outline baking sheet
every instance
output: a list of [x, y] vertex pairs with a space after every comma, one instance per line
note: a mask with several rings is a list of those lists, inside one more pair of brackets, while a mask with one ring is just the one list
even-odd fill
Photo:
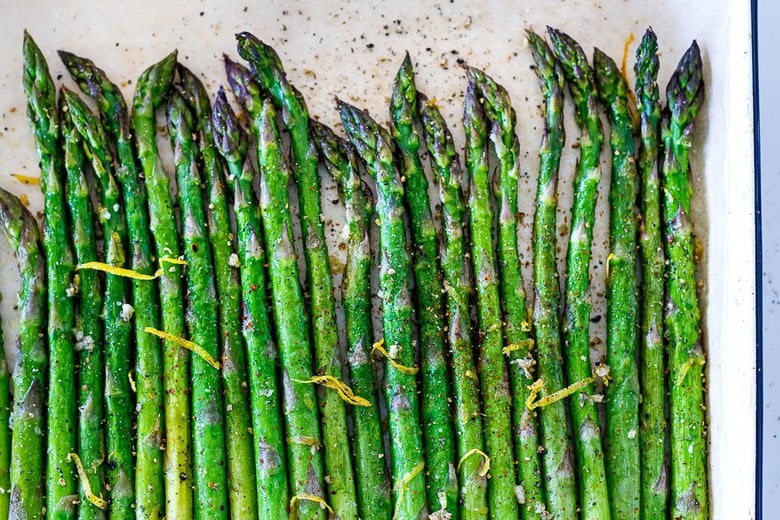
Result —
[[[458, 1], [434, 3], [401, 0], [385, 3], [322, 1], [315, 2], [149, 1], [118, 2], [74, 0], [62, 2], [3, 1], [0, 64], [0, 186], [30, 197], [30, 208], [38, 212], [42, 206], [38, 187], [22, 185], [9, 174], [38, 175], [34, 145], [25, 120], [25, 101], [21, 83], [21, 31], [27, 27], [49, 59], [52, 75], [73, 87], [54, 51], [62, 48], [94, 59], [131, 97], [135, 80], [143, 69], [177, 47], [180, 61], [201, 76], [212, 93], [224, 80], [221, 57], [224, 51], [235, 57], [234, 32], [249, 30], [278, 49], [291, 81], [304, 93], [313, 116], [338, 127], [334, 95], [370, 110], [379, 120], [386, 120], [392, 79], [406, 49], [413, 55], [419, 91], [437, 99], [460, 147], [463, 143], [461, 116], [465, 78], [459, 60], [484, 69], [508, 89], [517, 113], [522, 165], [520, 209], [525, 215], [520, 228], [526, 282], [532, 281], [530, 244], [538, 149], [542, 122], [539, 111], [541, 98], [523, 35], [525, 27], [541, 32], [549, 24], [573, 35], [589, 53], [594, 44], [619, 61], [628, 37], [635, 35], [628, 62], [629, 80], [632, 84], [633, 49], [647, 26], [651, 24], [658, 36], [661, 54], [660, 81], [663, 87], [683, 52], [695, 37], [702, 48], [708, 87], [691, 158], [695, 182], [694, 225], [705, 250], [699, 267], [707, 342], [713, 519], [754, 518], [755, 454], [755, 331], [750, 14], [748, 1], [707, 0], [646, 2], [626, 1]], [[592, 268], [594, 317], [605, 314], [603, 286], [608, 210], [609, 159], [604, 153]], [[0, 307], [7, 351], [16, 337], [15, 295], [19, 278], [6, 240], [0, 236]], [[577, 151], [570, 146], [577, 134], [567, 98], [567, 145], [561, 168], [559, 223], [560, 259], [565, 256], [572, 178]], [[336, 199], [335, 187], [326, 180], [323, 190], [331, 251], [338, 256], [343, 216], [330, 201]], [[592, 327], [592, 337], [604, 345], [604, 319]]]

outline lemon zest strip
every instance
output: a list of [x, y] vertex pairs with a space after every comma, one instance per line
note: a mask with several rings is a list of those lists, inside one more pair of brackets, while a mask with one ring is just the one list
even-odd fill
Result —
[[523, 349], [530, 351], [534, 348], [534, 339], [528, 338], [508, 345], [502, 349], [503, 355], [509, 355], [511, 352]]
[[695, 356], [690, 358], [685, 362], [681, 368], [677, 378], [676, 385], [679, 386], [683, 383], [688, 372], [692, 367], [696, 365], [700, 366], [704, 366], [705, 360], [703, 356]]
[[387, 359], [392, 366], [401, 372], [410, 375], [416, 375], [419, 370], [418, 366], [408, 367], [403, 365], [394, 360], [383, 346], [384, 342], [384, 339], [380, 339], [380, 340], [373, 344], [372, 348], [368, 356], [371, 357], [375, 351], [380, 353], [384, 357]]
[[292, 497], [290, 503], [290, 516], [291, 520], [297, 520], [298, 516], [298, 511], [296, 507], [297, 503], [301, 501], [311, 501], [319, 504], [322, 509], [326, 509], [329, 513], [329, 518], [333, 518], [335, 515], [334, 511], [323, 498], [316, 495], [305, 493], [301, 493]]
[[68, 459], [73, 461], [76, 467], [82, 488], [87, 500], [95, 506], [102, 510], [108, 510], [108, 502], [101, 496], [95, 495], [92, 491], [90, 483], [87, 475], [79, 456], [75, 453], [68, 453]]
[[164, 257], [159, 259], [160, 268], [152, 275], [142, 273], [129, 269], [115, 266], [102, 262], [95, 261], [83, 263], [76, 266], [76, 270], [87, 269], [95, 270], [118, 276], [139, 280], [143, 280], [147, 281], [156, 279], [164, 274], [163, 265], [166, 264], [187, 265], [186, 261], [176, 258]]
[[15, 173], [10, 174], [17, 179], [20, 183], [31, 185], [40, 185], [41, 181], [40, 177], [30, 176], [22, 174]]
[[199, 356], [209, 364], [216, 369], [220, 369], [220, 363], [213, 358], [205, 349], [196, 343], [151, 327], [145, 327], [144, 332], [149, 333], [163, 339], [171, 342], [177, 345], [187, 349]]
[[341, 380], [331, 375], [316, 375], [307, 380], [303, 380], [291, 379], [294, 381], [300, 383], [307, 384], [309, 383], [318, 384], [336, 391], [340, 398], [349, 404], [367, 407], [370, 407], [370, 402], [363, 398], [354, 394], [353, 390]]
[[544, 383], [543, 379], [539, 379], [528, 387], [531, 393], [526, 401], [526, 407], [530, 410], [550, 405], [575, 393], [595, 381], [595, 377], [591, 376], [574, 383], [562, 389], [545, 396], [537, 401], [535, 400], [542, 389]]
[[460, 460], [456, 469], [459, 470], [463, 462], [469, 457], [475, 454], [479, 454], [483, 458], [483, 462], [481, 470], [479, 471], [479, 475], [483, 477], [486, 476], [490, 469], [490, 465], [491, 459], [486, 453], [481, 450], [477, 448], [473, 448], [466, 453]]
[[397, 514], [401, 509], [401, 505], [403, 502], [403, 498], [405, 490], [411, 481], [423, 471], [425, 463], [420, 461], [411, 471], [406, 473], [396, 487], [398, 493], [395, 506], [396, 515], [393, 516], [397, 519]]

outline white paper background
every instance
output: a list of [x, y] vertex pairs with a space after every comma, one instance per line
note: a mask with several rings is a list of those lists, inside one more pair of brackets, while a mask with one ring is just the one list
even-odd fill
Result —
[[[573, 35], [589, 53], [595, 44], [619, 61], [628, 36], [635, 35], [627, 65], [632, 83], [633, 49], [647, 26], [652, 24], [661, 43], [661, 86], [692, 39], [697, 38], [703, 51], [708, 87], [692, 159], [696, 183], [695, 226], [706, 248], [701, 271], [704, 278], [707, 326], [709, 399], [714, 517], [724, 519], [753, 518], [754, 461], [754, 300], [752, 134], [749, 10], [747, 1], [637, 2], [632, 1], [462, 2], [427, 3], [402, 0], [374, 5], [367, 2], [297, 2], [175, 1], [91, 2], [72, 0], [63, 2], [5, 1], [2, 9], [0, 75], [0, 185], [16, 193], [28, 193], [34, 211], [42, 207], [37, 188], [20, 185], [10, 174], [39, 175], [32, 140], [25, 121], [25, 102], [21, 84], [21, 32], [27, 27], [49, 59], [53, 77], [67, 76], [54, 51], [61, 48], [91, 58], [131, 95], [135, 80], [144, 68], [178, 47], [180, 61], [203, 77], [210, 91], [225, 83], [221, 60], [223, 51], [235, 57], [233, 33], [247, 29], [278, 49], [292, 82], [305, 94], [312, 115], [335, 125], [334, 95], [369, 109], [379, 119], [385, 121], [391, 82], [405, 49], [413, 55], [419, 90], [438, 100], [460, 146], [463, 141], [460, 117], [465, 80], [457, 58], [484, 69], [508, 88], [518, 114], [518, 132], [522, 148], [521, 210], [526, 216], [521, 227], [526, 280], [530, 282], [530, 239], [541, 120], [538, 109], [541, 99], [523, 36], [525, 27], [541, 32], [549, 23]], [[609, 162], [605, 153], [593, 261], [594, 315], [603, 315], [603, 268], [608, 210], [604, 193], [608, 186]], [[18, 277], [5, 239], [0, 237], [0, 282], [4, 298], [1, 307], [7, 348], [15, 332], [13, 307]], [[567, 223], [571, 198], [571, 179], [577, 151], [567, 146], [561, 171], [560, 226]], [[339, 239], [341, 224], [339, 211], [328, 215], [331, 246]], [[567, 145], [578, 135], [567, 103]], [[335, 191], [328, 183], [324, 188], [325, 208], [332, 208]], [[592, 331], [604, 343], [604, 319]], [[565, 233], [560, 237], [561, 259], [565, 254]]]

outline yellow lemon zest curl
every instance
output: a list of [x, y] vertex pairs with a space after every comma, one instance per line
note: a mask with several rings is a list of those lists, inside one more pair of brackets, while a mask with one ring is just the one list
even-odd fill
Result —
[[508, 355], [512, 352], [524, 349], [527, 349], [527, 351], [531, 351], [534, 346], [534, 340], [530, 338], [507, 345], [507, 346], [502, 349], [503, 355]]
[[139, 280], [143, 280], [147, 281], [156, 279], [164, 274], [163, 264], [187, 265], [186, 261], [175, 258], [164, 257], [159, 259], [160, 268], [152, 275], [142, 273], [129, 269], [115, 266], [102, 262], [93, 261], [77, 265], [75, 270], [88, 269], [95, 270], [122, 277]]
[[298, 511], [296, 507], [297, 503], [301, 501], [308, 501], [318, 503], [322, 509], [326, 509], [329, 513], [329, 518], [333, 518], [335, 515], [334, 511], [323, 498], [316, 495], [304, 493], [300, 493], [292, 497], [290, 504], [290, 516], [291, 520], [297, 520], [298, 516]]
[[145, 327], [144, 332], [148, 333], [187, 349], [199, 356], [215, 369], [220, 369], [220, 363], [213, 358], [205, 349], [196, 343], [188, 340], [168, 333], [151, 327]]
[[486, 453], [481, 450], [477, 448], [473, 448], [466, 453], [460, 460], [457, 467], [459, 471], [462, 464], [466, 459], [475, 454], [479, 454], [483, 458], [483, 462], [482, 467], [479, 472], [479, 475], [483, 477], [486, 476], [490, 469], [490, 465], [491, 459]]
[[68, 460], [72, 460], [75, 464], [82, 488], [87, 499], [92, 504], [102, 510], [108, 510], [108, 502], [101, 496], [95, 495], [92, 490], [88, 477], [79, 456], [75, 453], [68, 453]]
[[[410, 472], [406, 473], [396, 487], [398, 493], [395, 506], [396, 515], [401, 509], [401, 505], [403, 502], [404, 493], [410, 482], [422, 472], [424, 468], [424, 462], [421, 462], [414, 467]], [[393, 518], [397, 518], [395, 514]]]
[[331, 375], [316, 375], [307, 380], [302, 380], [292, 379], [293, 381], [306, 384], [309, 383], [318, 384], [336, 391], [340, 398], [349, 404], [366, 407], [370, 407], [370, 402], [362, 397], [355, 395], [352, 389], [341, 380]]
[[562, 389], [545, 396], [537, 401], [535, 401], [543, 387], [544, 383], [544, 379], [539, 379], [527, 388], [532, 391], [526, 402], [526, 407], [530, 410], [550, 405], [575, 393], [595, 381], [595, 377], [591, 376], [582, 380], [576, 382]]
[[394, 360], [383, 346], [384, 342], [384, 339], [380, 339], [380, 340], [373, 344], [372, 348], [368, 356], [371, 357], [375, 351], [380, 353], [384, 357], [385, 357], [392, 366], [396, 369], [403, 373], [410, 375], [416, 375], [419, 370], [418, 366], [408, 367], [403, 365]]

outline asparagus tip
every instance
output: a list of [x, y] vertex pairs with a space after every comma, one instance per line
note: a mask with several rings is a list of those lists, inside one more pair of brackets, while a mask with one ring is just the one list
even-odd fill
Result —
[[646, 62], [654, 58], [657, 62], [657, 57], [656, 55], [658, 48], [657, 38], [652, 28], [653, 27], [648, 27], [639, 44], [636, 51], [636, 59], [637, 67]]
[[532, 52], [534, 56], [539, 55], [545, 54], [539, 51], [544, 47], [546, 47], [546, 43], [543, 38], [531, 29], [527, 28], [525, 31], [526, 38], [528, 42]]
[[219, 84], [216, 95], [216, 99], [215, 103], [227, 103], [227, 99], [226, 92], [223, 86], [224, 85]]
[[355, 107], [344, 101], [337, 96], [334, 96], [334, 99], [337, 106], [337, 110], [340, 112], [343, 110], [350, 110]]
[[175, 49], [165, 57], [162, 61], [166, 63], [172, 62], [176, 62], [177, 61], [178, 53], [178, 49]]
[[70, 52], [63, 50], [58, 50], [57, 53], [61, 60], [66, 66], [66, 67], [70, 67], [71, 65], [75, 65], [79, 58], [74, 54]]
[[694, 40], [679, 62], [667, 86], [667, 105], [674, 110], [680, 111], [690, 108], [694, 116], [697, 111], [703, 97], [703, 66], [701, 54], [697, 41]]
[[594, 63], [594, 68], [599, 68], [608, 64], [611, 59], [607, 54], [602, 51], [597, 47], [594, 47], [594, 55], [593, 59]]
[[571, 61], [579, 58], [584, 60], [584, 54], [580, 46], [571, 36], [564, 32], [548, 26], [548, 34], [558, 57], [563, 61]]
[[411, 70], [412, 69], [412, 65], [409, 51], [407, 49], [405, 52], [404, 58], [402, 62], [401, 68], [403, 69], [407, 69]]

